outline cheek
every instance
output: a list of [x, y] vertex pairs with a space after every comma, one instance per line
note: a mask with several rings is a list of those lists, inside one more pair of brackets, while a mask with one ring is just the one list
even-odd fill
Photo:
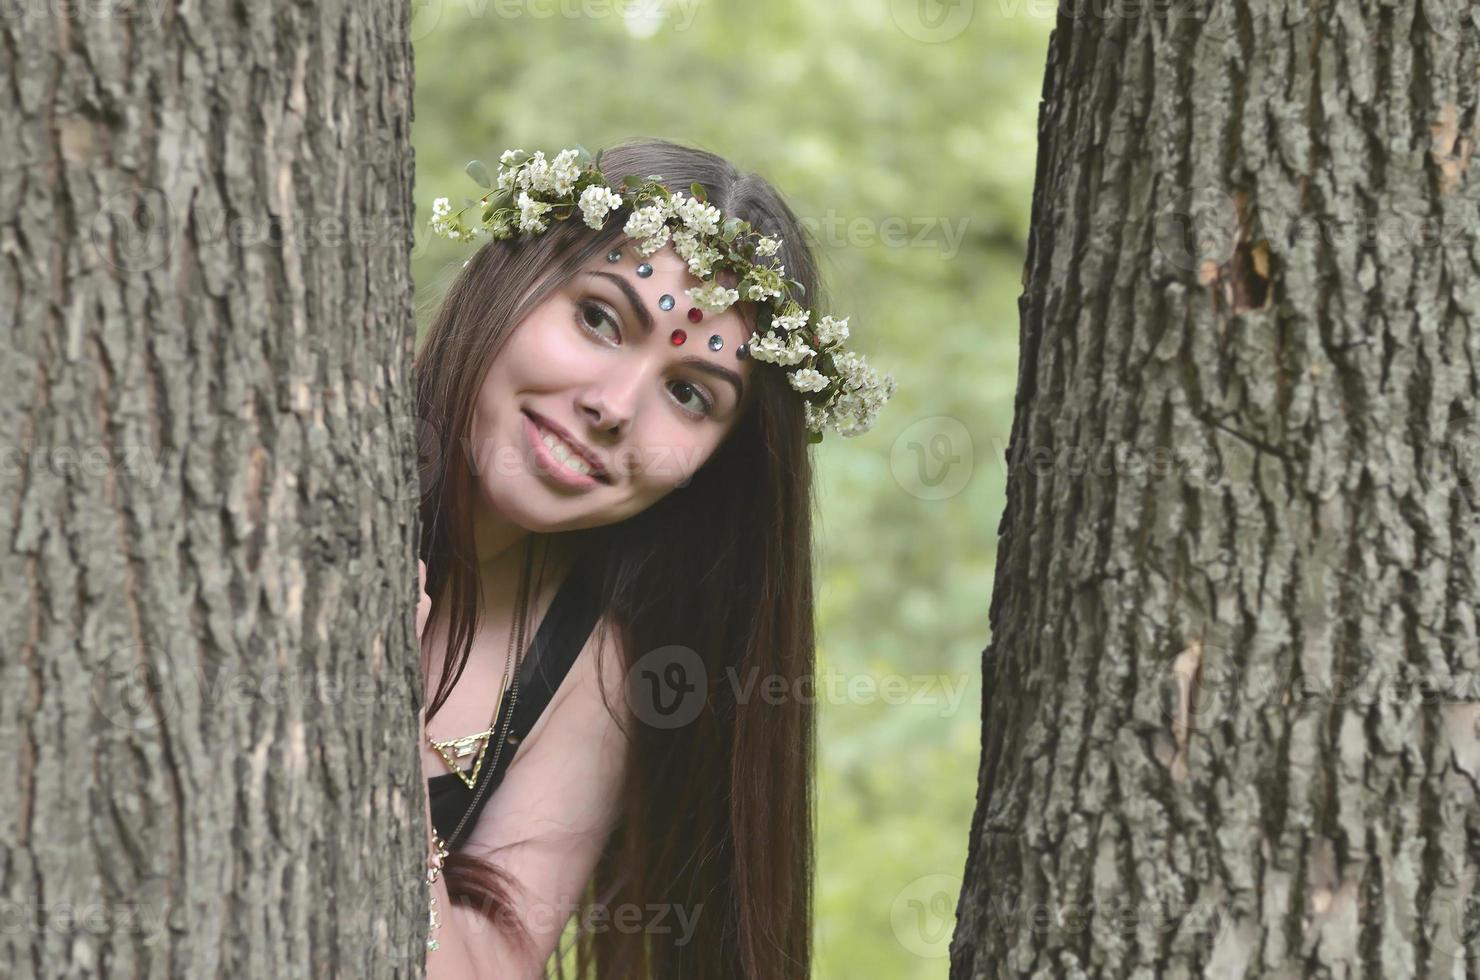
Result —
[[521, 325], [510, 339], [501, 360], [508, 361], [508, 380], [517, 386], [539, 386], [569, 378], [584, 366], [586, 350], [578, 343], [574, 322], [567, 323], [561, 310], [538, 311]]
[[650, 503], [687, 484], [711, 457], [718, 442], [711, 434], [699, 435], [683, 424], [655, 424], [639, 440], [634, 440], [621, 450], [624, 464], [634, 476], [633, 483], [636, 492], [645, 496]]

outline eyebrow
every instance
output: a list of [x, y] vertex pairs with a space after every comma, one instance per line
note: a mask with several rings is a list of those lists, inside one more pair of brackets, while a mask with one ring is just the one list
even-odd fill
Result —
[[[608, 280], [617, 285], [635, 314], [645, 337], [651, 334], [654, 325], [651, 313], [639, 294], [626, 277], [603, 271], [589, 271], [587, 275]], [[680, 363], [689, 365], [700, 371], [728, 382], [734, 389], [737, 402], [743, 401], [745, 383], [737, 373], [699, 355], [689, 355], [680, 359]]]

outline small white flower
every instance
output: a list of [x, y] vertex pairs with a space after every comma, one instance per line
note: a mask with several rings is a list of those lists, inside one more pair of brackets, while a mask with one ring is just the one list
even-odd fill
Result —
[[517, 201], [520, 211], [518, 222], [520, 231], [536, 233], [544, 231], [547, 227], [547, 223], [539, 217], [552, 208], [551, 204], [534, 200], [527, 192], [521, 191]]
[[518, 186], [524, 190], [539, 193], [548, 193], [552, 190], [553, 180], [552, 169], [549, 162], [545, 159], [543, 151], [536, 151], [533, 156], [521, 166], [517, 179]]
[[824, 315], [819, 321], [816, 328], [816, 333], [819, 344], [825, 348], [844, 341], [848, 338], [849, 334], [847, 317], [838, 320], [829, 315]]
[[690, 288], [685, 291], [698, 307], [707, 312], [718, 313], [723, 312], [740, 299], [738, 291], [718, 284], [707, 284], [703, 286]]
[[780, 247], [781, 243], [780, 239], [772, 237], [763, 237], [756, 244], [755, 254], [759, 256], [770, 256], [776, 254]]
[[624, 228], [624, 233], [633, 239], [647, 239], [662, 233], [666, 241], [667, 231], [664, 226], [665, 217], [661, 208], [653, 203], [634, 210], [629, 216]]
[[575, 182], [580, 176], [581, 168], [577, 161], [578, 151], [574, 149], [564, 149], [557, 155], [551, 165], [551, 182], [552, 190], [555, 195], [562, 196], [569, 194], [573, 188]]
[[675, 193], [671, 202], [674, 215], [680, 219], [689, 230], [699, 234], [717, 234], [719, 230], [719, 223], [722, 218], [721, 212], [717, 208], [691, 197], [686, 197], [680, 193]]
[[510, 149], [503, 152], [500, 157], [500, 163], [504, 165], [512, 164], [515, 158], [519, 155], [523, 153], [523, 149]]
[[810, 315], [810, 310], [804, 308], [793, 314], [778, 315], [773, 317], [771, 330], [786, 330], [792, 332], [800, 330], [807, 322]]
[[827, 388], [831, 382], [826, 376], [811, 368], [802, 368], [788, 374], [788, 381], [793, 389], [803, 392], [817, 392]]
[[690, 273], [702, 279], [708, 278], [712, 272], [712, 263], [721, 259], [722, 255], [717, 249], [705, 244], [692, 229], [685, 228], [672, 231], [672, 239], [676, 253], [687, 262]]
[[793, 333], [784, 341], [773, 333], [769, 333], [764, 338], [753, 334], [750, 343], [751, 358], [784, 366], [795, 365], [815, 353], [801, 338], [800, 333]]
[[608, 187], [603, 185], [593, 185], [585, 189], [580, 196], [579, 204], [585, 223], [593, 229], [600, 229], [610, 211], [616, 210], [622, 206], [624, 200]]
[[444, 217], [451, 213], [449, 198], [443, 197], [439, 197], [434, 200], [432, 204], [432, 216], [434, 219]]
[[830, 420], [830, 413], [824, 408], [820, 408], [809, 401], [804, 401], [804, 416], [807, 427], [813, 432], [822, 432]]

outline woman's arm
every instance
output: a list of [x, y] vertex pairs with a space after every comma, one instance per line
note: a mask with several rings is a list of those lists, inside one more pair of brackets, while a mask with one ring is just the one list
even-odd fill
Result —
[[[428, 980], [470, 980], [481, 977], [515, 980], [540, 977], [583, 893], [615, 818], [625, 759], [626, 737], [603, 701], [598, 677], [597, 646], [603, 630], [598, 624], [549, 704], [516, 754], [496, 792], [486, 804], [463, 848], [507, 871], [516, 883], [509, 912], [524, 926], [532, 945], [526, 951], [511, 941], [487, 917], [476, 910], [446, 906], [439, 895], [442, 924], [438, 939], [452, 942], [445, 959], [439, 949], [428, 954]], [[618, 649], [601, 650], [601, 680], [626, 725], [631, 725], [625, 694], [625, 665]]]

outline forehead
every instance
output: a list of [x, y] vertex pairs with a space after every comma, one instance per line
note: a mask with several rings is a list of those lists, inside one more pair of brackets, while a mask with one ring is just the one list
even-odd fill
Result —
[[[670, 243], [648, 256], [642, 256], [629, 238], [596, 253], [582, 268], [574, 280], [579, 286], [601, 284], [612, 288], [614, 292], [624, 292], [610, 277], [621, 276], [644, 302], [654, 322], [655, 331], [661, 330], [666, 338], [674, 329], [683, 329], [688, 336], [682, 346], [687, 349], [698, 334], [701, 346], [708, 352], [709, 337], [719, 334], [725, 343], [721, 351], [743, 375], [749, 372], [751, 361], [734, 358], [735, 347], [749, 339], [752, 332], [750, 303], [736, 303], [722, 313], [704, 312], [697, 323], [690, 319], [690, 310], [696, 306], [685, 290], [705, 284], [703, 280], [689, 272], [686, 261], [676, 253]], [[735, 286], [739, 276], [729, 270], [716, 270], [714, 282], [729, 287]]]

